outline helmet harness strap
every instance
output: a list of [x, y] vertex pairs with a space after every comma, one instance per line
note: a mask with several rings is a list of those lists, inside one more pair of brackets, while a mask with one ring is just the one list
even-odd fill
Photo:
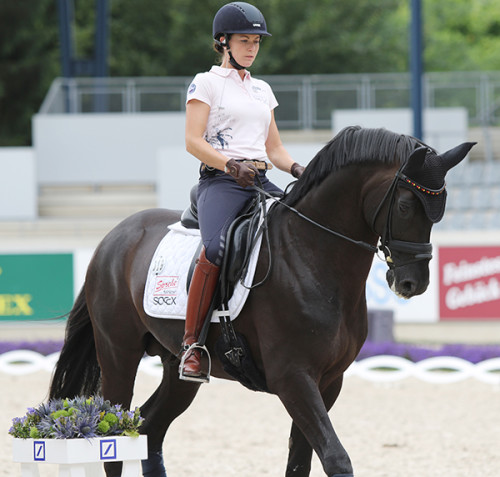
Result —
[[230, 49], [229, 42], [230, 38], [230, 34], [224, 33], [224, 39], [222, 42], [220, 41], [216, 42], [223, 47], [226, 47], [229, 55], [229, 61], [232, 66], [236, 69], [238, 70], [242, 70], [245, 68], [239, 64], [234, 58]]
[[229, 48], [228, 47], [228, 52], [230, 59], [229, 61], [232, 66], [238, 70], [243, 70], [244, 68], [244, 67], [237, 63], [232, 54]]

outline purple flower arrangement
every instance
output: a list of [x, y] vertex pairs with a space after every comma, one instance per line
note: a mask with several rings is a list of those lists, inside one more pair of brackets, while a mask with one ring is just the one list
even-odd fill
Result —
[[26, 415], [20, 418], [14, 418], [9, 432], [14, 438], [53, 439], [91, 438], [117, 435], [135, 437], [139, 435], [138, 430], [144, 419], [140, 415], [139, 407], [132, 411], [125, 410], [119, 405], [113, 405], [99, 396], [87, 398], [83, 397], [77, 397], [73, 399], [54, 399], [45, 404], [41, 404], [38, 408], [29, 408]]

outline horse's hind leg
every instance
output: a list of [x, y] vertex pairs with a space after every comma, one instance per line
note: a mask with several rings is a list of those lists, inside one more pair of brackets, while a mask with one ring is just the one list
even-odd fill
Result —
[[[96, 346], [99, 358], [99, 363], [101, 370], [101, 386], [102, 396], [113, 404], [121, 404], [124, 408], [129, 409], [131, 404], [136, 374], [140, 362], [144, 354], [144, 350], [142, 345], [136, 346], [129, 346], [126, 348], [107, 346], [104, 340], [100, 341], [100, 336], [96, 338]], [[122, 469], [122, 462], [107, 462], [104, 466], [107, 477], [120, 477]]]
[[178, 360], [171, 361], [172, 355], [163, 359], [163, 376], [162, 381], [154, 393], [141, 408], [141, 414], [145, 420], [140, 432], [148, 435], [148, 459], [142, 461], [143, 477], [166, 477], [162, 453], [162, 446], [165, 435], [171, 423], [190, 406], [199, 389], [200, 383], [179, 380], [177, 369], [179, 364]]
[[312, 448], [311, 446], [295, 423], [292, 423], [292, 425], [289, 442], [289, 453], [286, 473], [286, 477], [307, 477], [310, 475], [312, 454]]

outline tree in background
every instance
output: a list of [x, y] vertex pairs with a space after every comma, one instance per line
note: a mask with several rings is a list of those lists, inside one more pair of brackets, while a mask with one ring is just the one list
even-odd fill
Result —
[[25, 145], [30, 143], [31, 133], [31, 117], [38, 110], [52, 80], [60, 74], [56, 6], [54, 0], [0, 0], [0, 18], [2, 22], [0, 30], [0, 146]]
[[267, 74], [293, 74], [381, 72], [391, 72], [406, 71], [408, 63], [407, 56], [408, 9], [404, 7], [406, 2], [399, 0], [383, 0], [376, 2], [369, 0], [355, 0], [357, 2], [320, 0], [270, 0], [268, 8], [269, 27], [274, 36], [264, 46], [264, 59], [260, 58], [256, 65], [261, 70]]
[[[264, 39], [259, 58], [251, 72], [256, 75], [273, 74], [312, 74], [402, 72], [408, 71], [409, 19], [410, 0], [334, 0], [257, 0], [256, 4], [264, 14], [273, 37]], [[210, 68], [217, 56], [212, 49], [212, 20], [215, 13], [227, 0], [110, 0], [109, 72], [113, 76], [190, 76]], [[31, 116], [38, 110], [51, 82], [61, 73], [56, 0], [0, 0], [0, 17], [2, 24], [0, 31], [0, 145], [29, 145]], [[500, 2], [496, 0], [422, 0], [424, 23], [424, 65], [426, 71], [500, 70]], [[95, 0], [75, 0], [74, 38], [77, 57], [90, 57], [94, 52]]]
[[425, 10], [425, 66], [427, 71], [492, 71], [500, 69], [500, 2], [496, 0], [424, 0]]
[[[370, 0], [357, 0], [354, 5], [350, 0], [262, 0], [256, 3], [264, 14], [273, 37], [264, 39], [258, 61], [252, 70], [259, 74], [306, 74], [399, 71], [405, 71], [407, 67], [407, 51], [408, 9], [403, 0], [384, 0], [377, 2]], [[166, 2], [158, 0], [113, 0], [111, 30], [111, 74], [119, 76], [171, 75], [193, 75], [202, 70], [210, 68], [217, 56], [212, 49], [212, 22], [215, 12], [227, 2], [223, 0], [170, 0]]]

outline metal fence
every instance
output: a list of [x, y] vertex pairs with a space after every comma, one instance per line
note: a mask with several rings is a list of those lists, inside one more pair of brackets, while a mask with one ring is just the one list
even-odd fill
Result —
[[[280, 105], [276, 112], [277, 124], [284, 129], [330, 129], [332, 110], [347, 109], [397, 108], [410, 108], [410, 74], [390, 74], [308, 75], [260, 76], [271, 85]], [[126, 113], [181, 111], [185, 109], [185, 94], [192, 77], [146, 77], [116, 78], [59, 78], [54, 81], [40, 109], [40, 114], [88, 113], [103, 112]], [[500, 126], [500, 72], [456, 72], [428, 73], [423, 76], [424, 107], [464, 107], [468, 110], [469, 126]]]

